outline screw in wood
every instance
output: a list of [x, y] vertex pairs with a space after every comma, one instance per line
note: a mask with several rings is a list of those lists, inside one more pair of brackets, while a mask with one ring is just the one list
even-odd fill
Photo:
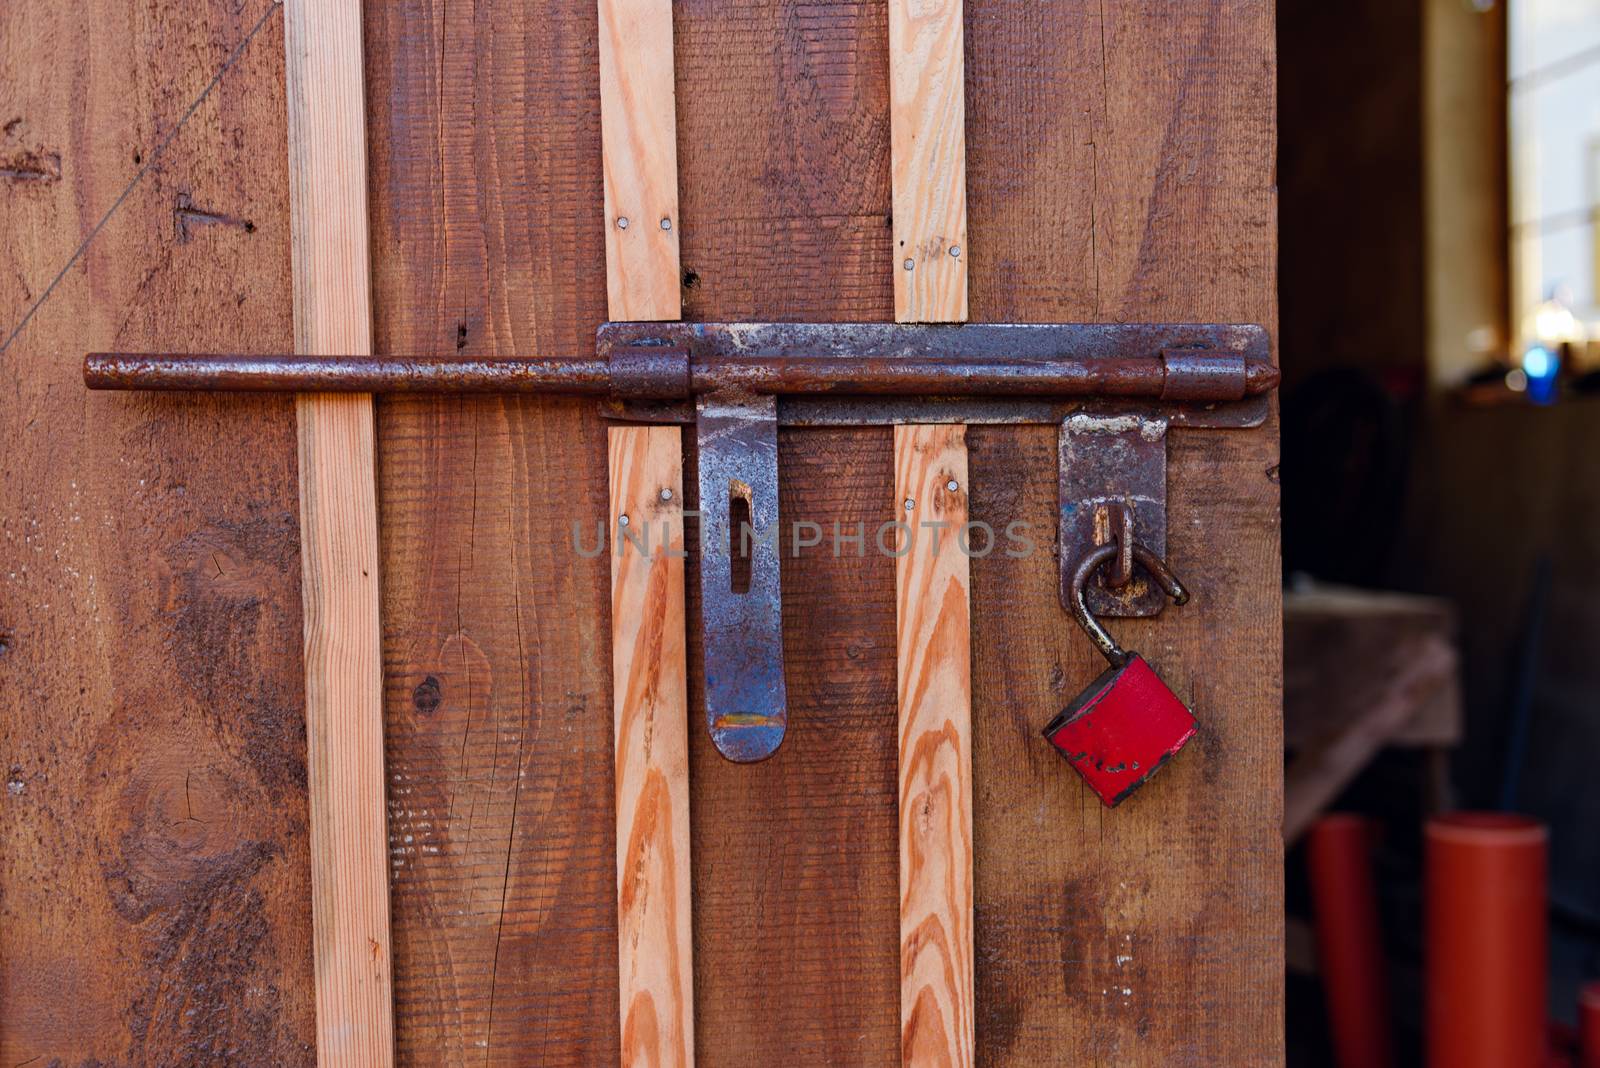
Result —
[[624, 216], [617, 218], [617, 224], [618, 229], [625, 230], [629, 227], [629, 219]]
[[660, 226], [663, 231], [670, 231], [672, 227], [671, 219], [663, 217], [660, 222]]
[[914, 269], [914, 260], [911, 258], [907, 258], [904, 262], [904, 270], [910, 271]]
[[663, 501], [668, 501], [672, 500], [673, 492], [670, 488], [663, 488], [660, 492], [660, 499]]
[[908, 498], [903, 501], [905, 510], [908, 512], [914, 510], [915, 504], [914, 499]]
[[619, 516], [618, 522], [619, 526], [625, 527], [629, 525], [630, 521], [630, 518], [626, 513]]
[[950, 255], [953, 257], [959, 257], [961, 253], [961, 249], [959, 245], [952, 245], [949, 250]]
[[959, 490], [959, 484], [957, 480], [952, 479], [947, 482], [946, 487], [948, 491], [955, 492]]

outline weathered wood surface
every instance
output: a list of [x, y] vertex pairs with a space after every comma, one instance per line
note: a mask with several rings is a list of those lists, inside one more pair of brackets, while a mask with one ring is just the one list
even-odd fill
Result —
[[[1038, 740], [1035, 709], [1060, 707], [1100, 671], [1104, 663], [1059, 608], [1051, 553], [1011, 561], [998, 553], [973, 565], [979, 1042], [982, 1057], [999, 1064], [1272, 1065], [1282, 1061], [1280, 623], [1275, 436], [1267, 431], [1170, 434], [1168, 559], [1196, 597], [1152, 621], [1116, 621], [1115, 636], [1143, 653], [1200, 717], [1199, 736], [1169, 768], [1114, 812], [1108, 812]], [[1011, 3], [971, 11], [967, 28], [970, 230], [981, 237], [983, 267], [972, 278], [973, 319], [1275, 321], [1272, 7], [1262, 2], [1086, 6], [1057, 12]], [[976, 428], [969, 432], [975, 520], [1025, 519], [1047, 547], [1055, 515], [1053, 434]]]
[[[251, 1055], [302, 1063], [312, 1034], [303, 810], [295, 788], [276, 798], [252, 771], [260, 762], [300, 769], [293, 493], [287, 406], [266, 401], [77, 398], [76, 352], [92, 345], [287, 346], [287, 253], [282, 232], [280, 46], [271, 23], [238, 68], [260, 78], [218, 120], [230, 137], [202, 139], [190, 194], [208, 212], [251, 212], [257, 230], [197, 224], [176, 244], [174, 170], [119, 216], [138, 233], [95, 254], [77, 318], [40, 316], [22, 343], [31, 347], [16, 421], [41, 420], [8, 462], [16, 537], [36, 518], [70, 567], [94, 566], [102, 620], [70, 575], [30, 580], [4, 670], [27, 680], [25, 766], [24, 817], [7, 824], [2, 981], [64, 1060], [125, 1056], [142, 995], [160, 1019], [140, 1040], [157, 1063], [205, 1063], [182, 1035], [248, 1039], [255, 990], [278, 1004]], [[1201, 737], [1139, 795], [1107, 814], [1036, 732], [1098, 669], [1096, 655], [1058, 607], [1053, 556], [1055, 434], [1048, 428], [971, 428], [972, 518], [1031, 522], [1038, 552], [972, 562], [977, 1041], [984, 1064], [1268, 1065], [1281, 1061], [1279, 632], [1275, 449], [1270, 431], [1172, 433], [1170, 559], [1197, 596], [1187, 607], [1116, 627], [1201, 714]], [[605, 438], [590, 405], [575, 401], [409, 399], [379, 404], [397, 1049], [401, 1063], [590, 1065], [618, 1059], [607, 560], [571, 550], [571, 519], [606, 516]], [[1005, 0], [968, 7], [965, 27], [972, 319], [1273, 320], [1272, 17], [1259, 0], [1060, 7]], [[792, 734], [771, 762], [734, 768], [692, 731], [697, 1059], [703, 1065], [892, 1063], [899, 1056], [894, 564], [868, 544], [864, 559], [824, 546], [784, 560]], [[475, 5], [406, 0], [366, 7], [378, 351], [584, 352], [606, 310], [594, 0]], [[893, 318], [886, 24], [882, 4], [676, 4], [684, 298], [691, 318]], [[207, 828], [269, 851], [229, 887], [254, 944], [214, 911], [195, 949], [150, 925], [202, 914], [172, 884], [179, 862], [129, 864], [144, 902], [173, 901], [136, 926], [110, 905], [99, 855], [124, 856], [130, 776], [198, 751], [234, 776], [213, 794], [232, 816]], [[182, 82], [203, 56], [218, 64], [250, 16], [166, 17], [135, 32], [119, 8], [81, 34], [30, 0], [23, 8], [68, 49], [125, 57], [114, 80], [56, 83], [30, 65], [26, 92], [57, 103], [26, 142], [54, 149], [89, 129], [165, 131], [204, 78]], [[784, 433], [784, 514], [871, 535], [893, 490], [891, 433], [884, 429]], [[195, 531], [262, 520], [282, 557], [252, 549], [259, 626], [237, 632], [196, 616], [182, 640], [150, 562]], [[89, 224], [130, 173], [131, 142], [114, 141], [95, 170], [63, 157], [73, 180], [3, 187], [27, 240], [7, 242], [35, 293]], [[203, 1019], [157, 997], [163, 943], [198, 976], [207, 951], [233, 962], [239, 998], [212, 987]], [[83, 982], [89, 1012], [61, 1015], [35, 995], [54, 974]], [[35, 65], [39, 38], [7, 24], [6, 64]], [[70, 526], [70, 484], [95, 486], [96, 517]], [[199, 648], [200, 698], [169, 664]], [[296, 736], [240, 745], [275, 722]], [[260, 659], [226, 656], [219, 629]], [[259, 694], [253, 716], [214, 712]], [[123, 475], [125, 451], [154, 486]]]
[[963, 0], [888, 0], [894, 251], [895, 319], [899, 322], [949, 322], [966, 320], [969, 254], [966, 222]]
[[608, 297], [611, 317], [618, 320], [675, 320], [680, 318], [679, 241], [681, 222], [678, 211], [672, 11], [671, 0], [599, 0], [599, 55]]
[[[322, 1068], [383, 1068], [394, 1063], [389, 897], [383, 763], [380, 592], [373, 400], [369, 395], [306, 395], [296, 397], [304, 633], [303, 637], [318, 1065]], [[364, 87], [360, 0], [284, 0], [294, 346], [299, 353], [370, 355], [372, 342]]]
[[[782, 575], [789, 728], [779, 752], [754, 768], [721, 759], [702, 730], [691, 736], [698, 1048], [701, 1067], [759, 1064], [887, 1065], [900, 1060], [895, 567], [872, 543], [894, 492], [891, 431], [881, 428], [780, 433], [780, 516], [821, 525], [825, 542], [795, 557], [785, 549]], [[676, 6], [683, 253], [687, 319], [893, 320], [886, 17], [878, 0], [819, 6], [767, 1], [738, 5], [693, 0]], [[846, 537], [863, 525], [866, 546], [831, 549], [835, 522]], [[698, 678], [691, 674], [690, 707], [702, 707]], [[691, 633], [690, 665], [699, 664], [698, 635]], [[690, 618], [699, 613], [691, 569]]]
[[969, 551], [983, 544], [980, 533], [968, 530], [968, 460], [963, 426], [896, 426], [894, 506], [907, 526], [896, 567], [898, 672], [898, 791], [901, 981], [901, 1060], [905, 1065], [966, 1067], [974, 1064], [974, 1022], [972, 756]]
[[[607, 513], [606, 435], [590, 404], [575, 400], [419, 397], [379, 401], [380, 492], [397, 1051], [401, 1065], [604, 1065], [619, 1060], [608, 557], [575, 552], [573, 523], [584, 520], [583, 544], [590, 549]], [[495, 354], [588, 351], [607, 310], [595, 0], [555, 4], [466, 4], [408, 0], [368, 6], [366, 26], [376, 329], [378, 351]]]
[[292, 346], [282, 11], [274, 1], [71, 5], [19, 0], [0, 6], [0, 434], [0, 740], [6, 784], [0, 800], [0, 1062], [9, 1065], [313, 1065], [314, 1029], [294, 417], [291, 399], [84, 394], [80, 366], [85, 349], [285, 352]]
[[689, 790], [682, 442], [680, 427], [616, 427], [608, 431], [610, 508], [607, 530], [613, 532], [611, 604], [616, 795], [618, 955], [622, 1065], [643, 1068], [685, 1068], [694, 1064], [691, 853]]

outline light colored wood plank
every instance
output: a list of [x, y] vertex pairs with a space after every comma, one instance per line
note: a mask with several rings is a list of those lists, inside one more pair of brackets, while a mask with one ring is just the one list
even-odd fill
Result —
[[[297, 397], [310, 837], [319, 1066], [389, 1066], [394, 1060], [386, 818], [383, 764], [381, 647], [373, 406], [369, 395]], [[295, 342], [299, 353], [355, 355], [371, 353], [371, 312], [360, 0], [287, 0], [285, 4]]]
[[[894, 427], [894, 499], [912, 528], [909, 551], [896, 563], [899, 669], [899, 885], [901, 889], [901, 1061], [907, 1065], [971, 1065], [973, 1061], [973, 796], [971, 792], [971, 613], [968, 604], [968, 561], [956, 534], [966, 522], [966, 427]], [[966, 146], [962, 75], [962, 2], [958, 0], [890, 0], [890, 106], [894, 196], [894, 318], [902, 323], [947, 323], [966, 319]]]
[[895, 431], [896, 507], [910, 528], [909, 546], [897, 562], [898, 706], [902, 1064], [971, 1066], [974, 1056], [972, 769], [969, 561], [962, 532], [967, 521], [968, 477], [964, 426], [896, 426]]
[[[618, 888], [619, 996], [622, 1065], [679, 1066], [693, 1065], [693, 982], [684, 587], [682, 553], [682, 434], [674, 427], [614, 428], [609, 432], [611, 531], [620, 536], [619, 515], [648, 516], [649, 553], [617, 536], [624, 553], [613, 556], [612, 614]], [[612, 320], [675, 320], [681, 317], [673, 42], [671, 0], [598, 0], [608, 300]], [[664, 487], [672, 490], [670, 502], [659, 499]], [[662, 523], [671, 541], [661, 542]]]
[[599, 0], [599, 45], [608, 296], [612, 320], [675, 320], [681, 317], [673, 37], [671, 0]]
[[896, 320], [900, 322], [955, 322], [967, 319], [967, 265], [971, 257], [966, 238], [963, 40], [963, 0], [889, 0], [890, 96]]
[[622, 1065], [655, 1068], [678, 1068], [693, 1065], [693, 992], [684, 563], [681, 430], [674, 426], [612, 428], [609, 432], [610, 528], [617, 536], [612, 555], [612, 615], [617, 824], [618, 938]]
[[[969, 568], [957, 534], [966, 522], [968, 485], [965, 426], [897, 426], [895, 433], [896, 507], [911, 526], [910, 549], [897, 563], [902, 1063], [909, 1065], [971, 1065], [974, 1057], [974, 1017]], [[889, 0], [889, 29], [896, 321], [903, 322], [960, 322], [967, 316], [962, 0]]]

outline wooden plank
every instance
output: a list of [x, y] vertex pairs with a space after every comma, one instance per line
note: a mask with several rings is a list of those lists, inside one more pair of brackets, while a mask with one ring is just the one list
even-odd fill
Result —
[[[1320, 586], [1307, 590], [1287, 590], [1284, 599], [1284, 746], [1290, 751], [1319, 742], [1374, 698], [1373, 680], [1385, 678], [1396, 670], [1395, 649], [1413, 650], [1420, 639], [1431, 636], [1450, 643], [1456, 632], [1454, 606], [1441, 599], [1332, 586]], [[1453, 674], [1418, 703], [1412, 716], [1391, 734], [1384, 745], [1407, 747], [1452, 747], [1460, 741], [1462, 726], [1462, 696], [1460, 682]]]
[[671, 0], [599, 0], [599, 55], [601, 94], [607, 283], [612, 319], [673, 320], [680, 318], [679, 241], [672, 9]]
[[[386, 698], [397, 1054], [401, 1064], [591, 1066], [619, 1062], [612, 699], [608, 656], [610, 560], [593, 546], [608, 510], [606, 436], [592, 401], [509, 397], [435, 398], [386, 398], [379, 406]], [[459, 352], [469, 356], [592, 352], [595, 327], [607, 318], [595, 0], [490, 6], [408, 0], [366, 5], [377, 348], [381, 351]]]
[[[317, 1048], [319, 1065], [390, 1065], [394, 1058], [383, 734], [378, 542], [373, 407], [371, 396], [297, 396], [312, 902], [317, 1005]], [[372, 352], [361, 7], [359, 0], [287, 0], [284, 4], [295, 343], [297, 353], [366, 355]]]
[[[790, 728], [777, 754], [755, 767], [730, 765], [699, 729], [691, 732], [691, 798], [696, 827], [695, 896], [697, 1059], [705, 1066], [792, 1065], [881, 1066], [900, 1062], [895, 563], [873, 544], [894, 491], [892, 433], [885, 427], [779, 432], [780, 512], [785, 521], [815, 521], [824, 531], [820, 547], [784, 554], [782, 584]], [[692, 0], [677, 4], [680, 190], [688, 227], [682, 238], [687, 318], [888, 321], [894, 314], [889, 176], [887, 25], [882, 0], [850, 0], [820, 5], [771, 0], [734, 4]], [[699, 707], [697, 634], [690, 633], [691, 702]], [[843, 537], [864, 528], [862, 548], [844, 541], [834, 556], [834, 523]], [[690, 617], [699, 610], [691, 573]]]
[[[314, 1036], [292, 404], [288, 398], [85, 394], [80, 360], [88, 349], [286, 352], [291, 343], [281, 17], [271, 1], [63, 5], [19, 0], [0, 6], [0, 353], [0, 434], [8, 445], [1, 470], [0, 747], [6, 753], [0, 804], [0, 1060], [6, 1064], [312, 1065]], [[72, 78], [63, 71], [116, 73]]]
[[[1105, 666], [1059, 605], [1052, 552], [1054, 443], [1050, 431], [970, 428], [974, 520], [1029, 522], [1038, 550], [1015, 558], [1001, 550], [973, 563], [976, 891], [979, 926], [978, 1031], [990, 1064], [1282, 1065], [1281, 616], [1276, 435], [1272, 425], [1257, 431], [1173, 431], [1169, 436], [1169, 560], [1195, 598], [1153, 620], [1110, 621], [1112, 634], [1142, 653], [1198, 715], [1200, 736], [1137, 795], [1108, 813], [1053, 751], [1040, 747], [1037, 730]], [[974, 192], [970, 225], [982, 238], [984, 270], [973, 281], [972, 317], [982, 320], [1275, 322], [1274, 47], [1272, 5], [1236, 0], [1050, 8], [1004, 0], [971, 8], [967, 27], [969, 182]]]
[[[612, 628], [615, 747], [620, 1040], [623, 1065], [690, 1066], [694, 1061], [692, 909], [683, 561], [665, 554], [659, 538], [648, 560], [633, 552], [612, 553]], [[672, 7], [670, 0], [598, 0], [608, 313], [612, 320], [675, 320], [681, 316]], [[666, 524], [682, 553], [682, 432], [674, 428], [615, 428], [609, 432], [611, 520], [608, 530], [619, 536], [618, 515], [651, 516], [648, 530]], [[669, 502], [658, 499], [663, 488], [673, 491]]]
[[686, 673], [682, 458], [681, 429], [673, 427], [617, 427], [609, 430], [611, 507], [608, 528], [618, 536], [612, 555], [612, 639], [616, 768], [618, 930], [622, 1064], [644, 1066], [688, 1066], [693, 1064], [693, 995]]
[[963, 0], [889, 0], [890, 99], [895, 253], [895, 319], [899, 322], [958, 322], [967, 319], [967, 248], [963, 20]]
[[[956, 534], [965, 525], [968, 485], [965, 428], [961, 426], [896, 427], [894, 440], [896, 487], [891, 513], [913, 525], [909, 552], [897, 562], [897, 641], [899, 708], [899, 858], [901, 964], [901, 1060], [908, 1065], [971, 1065], [974, 1061], [970, 616], [968, 559]], [[962, 0], [889, 0], [890, 91], [896, 320], [900, 322], [961, 322], [967, 317], [964, 94]]]
[[971, 669], [967, 510], [968, 476], [964, 426], [896, 426], [895, 431], [895, 498], [910, 529], [897, 562], [898, 702], [901, 988], [902, 1064], [968, 1066], [974, 1064], [974, 998]]

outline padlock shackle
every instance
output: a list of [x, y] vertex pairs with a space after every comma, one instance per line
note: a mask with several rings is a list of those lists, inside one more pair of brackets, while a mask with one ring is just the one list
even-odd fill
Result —
[[[1119, 552], [1119, 543], [1113, 542], [1095, 548], [1085, 555], [1075, 569], [1071, 583], [1073, 616], [1099, 650], [1113, 667], [1121, 667], [1132, 655], [1123, 649], [1089, 610], [1086, 600], [1086, 586], [1096, 571], [1114, 558]], [[1163, 560], [1142, 544], [1135, 542], [1132, 547], [1133, 559], [1145, 569], [1176, 605], [1184, 605], [1189, 599], [1189, 593]]]

